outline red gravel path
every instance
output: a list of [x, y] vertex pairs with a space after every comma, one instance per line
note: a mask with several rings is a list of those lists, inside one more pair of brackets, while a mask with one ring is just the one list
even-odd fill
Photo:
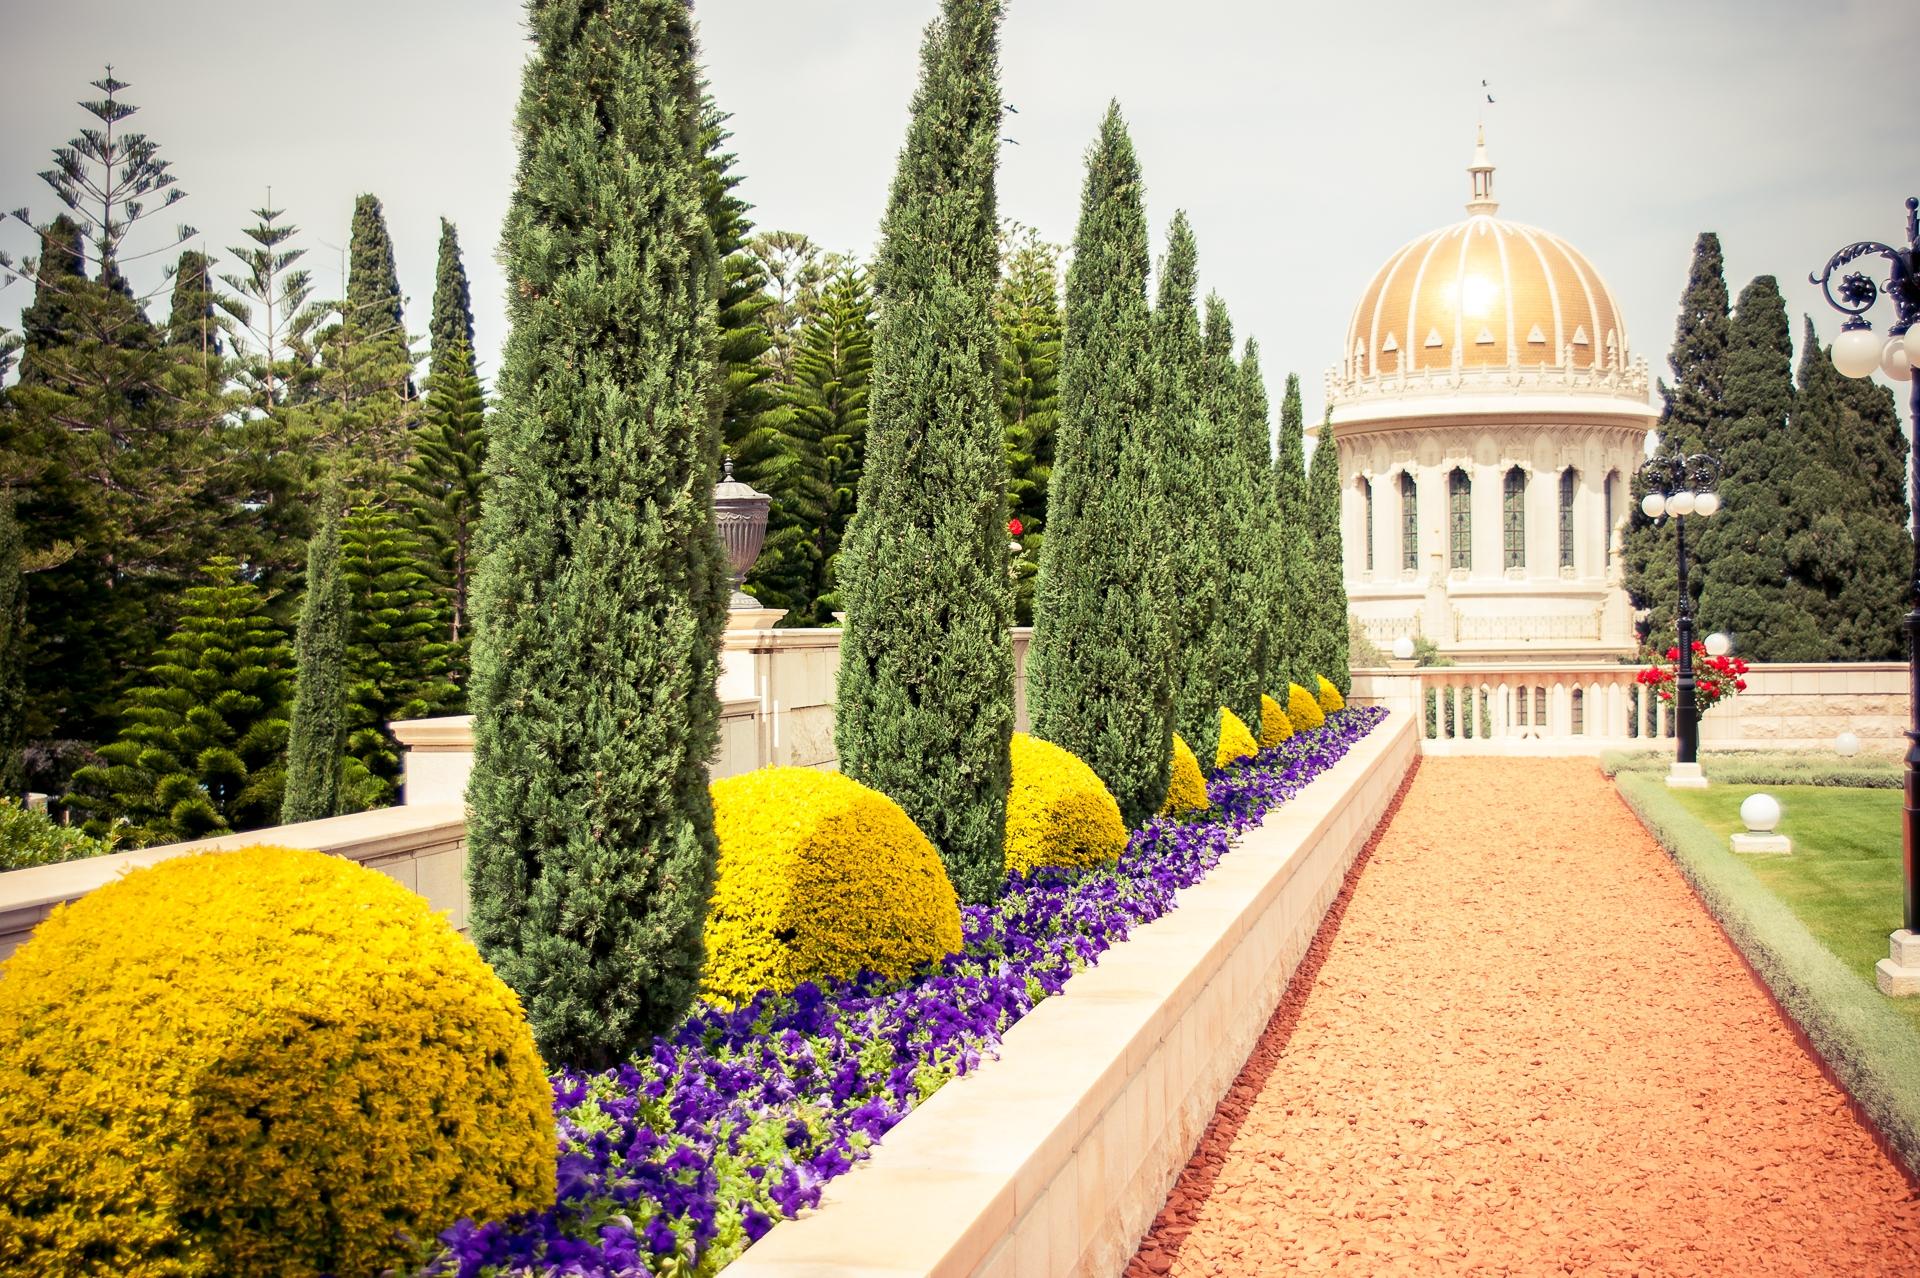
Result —
[[1920, 1199], [1853, 1116], [1674, 869], [1590, 761], [1426, 760], [1340, 902], [1289, 992], [1127, 1270], [1128, 1278], [1304, 1273], [1443, 1274], [1920, 1275]]

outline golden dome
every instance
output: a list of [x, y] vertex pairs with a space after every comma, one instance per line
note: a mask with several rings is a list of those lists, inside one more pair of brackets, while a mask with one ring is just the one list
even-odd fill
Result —
[[1545, 374], [1549, 383], [1586, 373], [1625, 374], [1632, 366], [1620, 311], [1607, 284], [1584, 256], [1559, 237], [1530, 226], [1499, 219], [1482, 138], [1472, 166], [1473, 192], [1468, 218], [1415, 239], [1394, 253], [1373, 277], [1353, 315], [1336, 380], [1353, 392], [1374, 389], [1361, 383], [1424, 382], [1437, 375], [1476, 380], [1475, 374]]

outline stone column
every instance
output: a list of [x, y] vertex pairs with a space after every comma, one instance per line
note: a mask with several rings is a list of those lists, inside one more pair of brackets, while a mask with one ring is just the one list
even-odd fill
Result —
[[1418, 502], [1418, 527], [1420, 566], [1432, 573], [1435, 564], [1440, 579], [1444, 581], [1448, 573], [1449, 555], [1447, 501], [1447, 482], [1450, 470], [1444, 467], [1422, 467], [1416, 474], [1416, 494]]
[[1559, 575], [1559, 469], [1540, 470], [1529, 472], [1527, 495], [1528, 545], [1527, 577], [1538, 580], [1557, 580]]
[[1502, 482], [1505, 469], [1499, 466], [1475, 464], [1470, 471], [1473, 478], [1472, 507], [1473, 578], [1497, 580], [1504, 576], [1502, 521]]

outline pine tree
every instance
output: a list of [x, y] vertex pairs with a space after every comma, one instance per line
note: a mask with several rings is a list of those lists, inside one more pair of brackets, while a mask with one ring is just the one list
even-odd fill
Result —
[[1226, 624], [1223, 635], [1227, 663], [1222, 667], [1223, 703], [1250, 725], [1260, 721], [1262, 694], [1268, 692], [1273, 655], [1269, 650], [1272, 607], [1282, 584], [1278, 572], [1278, 501], [1271, 479], [1272, 454], [1266, 393], [1256, 341], [1247, 339], [1242, 360], [1221, 388], [1222, 446], [1216, 451], [1223, 474], [1220, 486], [1226, 526]]
[[[456, 372], [478, 379], [475, 357], [475, 339], [469, 282], [460, 249], [455, 225], [443, 216], [437, 254], [436, 278], [429, 332], [432, 374]], [[463, 361], [459, 366], [449, 365], [448, 359], [458, 351]]]
[[717, 856], [706, 771], [718, 739], [717, 658], [726, 598], [723, 558], [710, 507], [720, 447], [714, 361], [717, 269], [700, 140], [703, 116], [691, 16], [685, 0], [609, 0], [591, 9], [541, 3], [529, 9], [535, 48], [525, 70], [518, 119], [522, 158], [502, 240], [510, 324], [490, 433], [483, 561], [475, 590], [475, 756], [469, 829], [473, 935], [483, 954], [522, 999], [546, 1059], [594, 1069], [622, 1060], [682, 1015], [696, 993], [703, 956], [701, 925]]
[[26, 690], [24, 680], [26, 651], [25, 620], [26, 589], [23, 577], [24, 551], [19, 527], [15, 517], [15, 500], [12, 491], [0, 487], [0, 796], [19, 798], [26, 787], [21, 752], [26, 740]]
[[1207, 411], [1207, 362], [1195, 302], [1198, 251], [1185, 212], [1177, 212], [1170, 230], [1168, 252], [1162, 263], [1151, 332], [1158, 477], [1164, 493], [1166, 552], [1176, 566], [1173, 597], [1175, 641], [1175, 729], [1201, 759], [1212, 760], [1217, 752], [1221, 703], [1215, 636], [1225, 564], [1218, 534]]
[[1773, 277], [1761, 275], [1743, 289], [1730, 323], [1724, 386], [1726, 421], [1721, 437], [1721, 510], [1710, 520], [1689, 521], [1690, 545], [1713, 570], [1703, 573], [1699, 617], [1702, 630], [1723, 630], [1734, 637], [1742, 657], [1763, 661], [1816, 661], [1826, 646], [1815, 615], [1790, 605], [1785, 587], [1787, 514], [1796, 467], [1791, 438], [1794, 396], [1791, 334], [1783, 298]]
[[[1729, 302], [1718, 235], [1705, 231], [1697, 240], [1669, 362], [1676, 380], [1670, 385], [1662, 379], [1659, 388], [1665, 404], [1658, 428], [1662, 453], [1690, 455], [1719, 448], [1728, 418], [1725, 396], [1726, 363], [1730, 337]], [[1660, 648], [1668, 645], [1658, 637], [1674, 633], [1678, 583], [1674, 533], [1663, 524], [1658, 526], [1641, 512], [1640, 503], [1648, 489], [1637, 471], [1631, 486], [1632, 507], [1623, 541], [1624, 582], [1635, 607], [1648, 610], [1640, 634]], [[1702, 581], [1711, 566], [1703, 561], [1688, 582], [1697, 604]]]
[[349, 637], [346, 653], [346, 760], [342, 786], [342, 803], [349, 812], [390, 805], [400, 779], [403, 752], [387, 726], [392, 722], [450, 713], [460, 694], [449, 678], [454, 650], [441, 596], [424, 570], [430, 554], [397, 510], [363, 504], [350, 511], [341, 531], [341, 567], [349, 601]]
[[795, 351], [802, 327], [812, 316], [826, 282], [855, 264], [827, 253], [802, 232], [776, 230], [756, 233], [746, 243], [759, 267], [770, 305], [760, 314], [771, 344], [763, 356], [775, 385], [784, 386], [792, 382]]
[[839, 672], [836, 735], [842, 771], [894, 798], [937, 848], [963, 901], [993, 899], [1004, 880], [1004, 832], [1013, 722], [1011, 616], [1005, 498], [1007, 478], [998, 403], [999, 335], [993, 311], [997, 266], [995, 177], [1001, 117], [997, 72], [998, 0], [944, 0], [942, 17], [930, 27], [923, 47], [922, 75], [883, 226], [876, 268], [879, 307], [866, 461], [856, 515], [842, 553], [841, 591], [848, 615]]
[[825, 517], [807, 530], [815, 543], [810, 559], [815, 571], [805, 587], [804, 600], [785, 620], [792, 625], [827, 626], [840, 605], [835, 586], [838, 554], [855, 511], [865, 452], [868, 394], [872, 366], [873, 296], [865, 272], [849, 265], [836, 274], [821, 292], [819, 303], [802, 326], [792, 357], [792, 384], [784, 389], [783, 398], [792, 415], [791, 429], [812, 441], [824, 463], [829, 496]]
[[154, 657], [145, 683], [128, 693], [117, 738], [99, 751], [102, 762], [79, 770], [74, 779], [73, 807], [87, 816], [87, 831], [98, 836], [123, 822], [134, 846], [182, 841], [270, 824], [281, 810], [291, 655], [283, 629], [267, 614], [265, 598], [231, 560], [215, 559], [204, 570], [205, 583], [185, 591], [181, 620]]
[[287, 780], [280, 821], [287, 824], [326, 818], [345, 811], [342, 795], [346, 738], [346, 656], [351, 606], [342, 565], [343, 494], [329, 485], [319, 493], [320, 520], [308, 545], [307, 582], [296, 635], [296, 676], [287, 755]]
[[405, 508], [427, 554], [432, 578], [443, 597], [448, 641], [452, 646], [449, 678], [461, 688], [467, 687], [470, 599], [478, 558], [477, 537], [486, 488], [484, 468], [487, 442], [485, 400], [470, 357], [457, 343], [452, 349], [436, 351], [422, 427], [414, 435], [414, 456], [402, 479]]
[[1008, 247], [997, 305], [1001, 334], [1001, 412], [1009, 472], [1009, 517], [1020, 522], [1022, 551], [1015, 560], [1015, 624], [1032, 625], [1034, 582], [1045, 537], [1049, 478], [1054, 459], [1058, 369], [1062, 339], [1058, 271], [1059, 249], [1029, 231]]
[[1158, 532], [1168, 517], [1159, 485], [1149, 355], [1151, 320], [1147, 299], [1150, 252], [1139, 163], [1117, 103], [1108, 109], [1088, 162], [1073, 257], [1067, 272], [1058, 437], [1048, 505], [1049, 529], [1036, 586], [1034, 634], [1029, 654], [1027, 696], [1034, 733], [1085, 760], [1112, 792], [1128, 825], [1137, 827], [1159, 811], [1168, 790], [1173, 730], [1173, 655], [1170, 564]]
[[1311, 559], [1309, 607], [1313, 630], [1305, 648], [1312, 659], [1308, 679], [1301, 684], [1312, 691], [1317, 677], [1325, 677], [1344, 694], [1350, 691], [1348, 605], [1344, 584], [1342, 539], [1340, 523], [1340, 485], [1338, 453], [1330, 413], [1323, 419], [1308, 475], [1307, 528]]
[[1278, 452], [1271, 470], [1280, 522], [1278, 540], [1282, 587], [1274, 625], [1276, 662], [1270, 667], [1268, 692], [1284, 704], [1288, 683], [1309, 686], [1315, 673], [1310, 646], [1315, 592], [1317, 581], [1309, 532], [1307, 467], [1305, 458], [1303, 409], [1298, 376], [1289, 373], [1282, 403]]

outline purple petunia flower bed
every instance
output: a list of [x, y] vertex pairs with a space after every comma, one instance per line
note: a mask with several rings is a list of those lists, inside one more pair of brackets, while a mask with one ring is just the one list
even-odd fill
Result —
[[1208, 781], [1213, 810], [1194, 820], [1157, 819], [1134, 833], [1119, 863], [1110, 870], [1013, 876], [1001, 901], [962, 909], [963, 950], [902, 983], [866, 976], [827, 986], [807, 984], [787, 994], [766, 992], [731, 1012], [702, 1005], [643, 1059], [604, 1073], [558, 1072], [552, 1077], [559, 1134], [557, 1202], [547, 1209], [502, 1222], [461, 1222], [440, 1235], [446, 1251], [424, 1273], [442, 1278], [690, 1276], [714, 1274], [778, 1222], [818, 1203], [824, 1183], [847, 1170], [924, 1098], [992, 1053], [1008, 1027], [1138, 926], [1172, 910], [1178, 891], [1199, 881], [1229, 851], [1232, 838], [1298, 793], [1386, 717], [1384, 709], [1350, 708]]

